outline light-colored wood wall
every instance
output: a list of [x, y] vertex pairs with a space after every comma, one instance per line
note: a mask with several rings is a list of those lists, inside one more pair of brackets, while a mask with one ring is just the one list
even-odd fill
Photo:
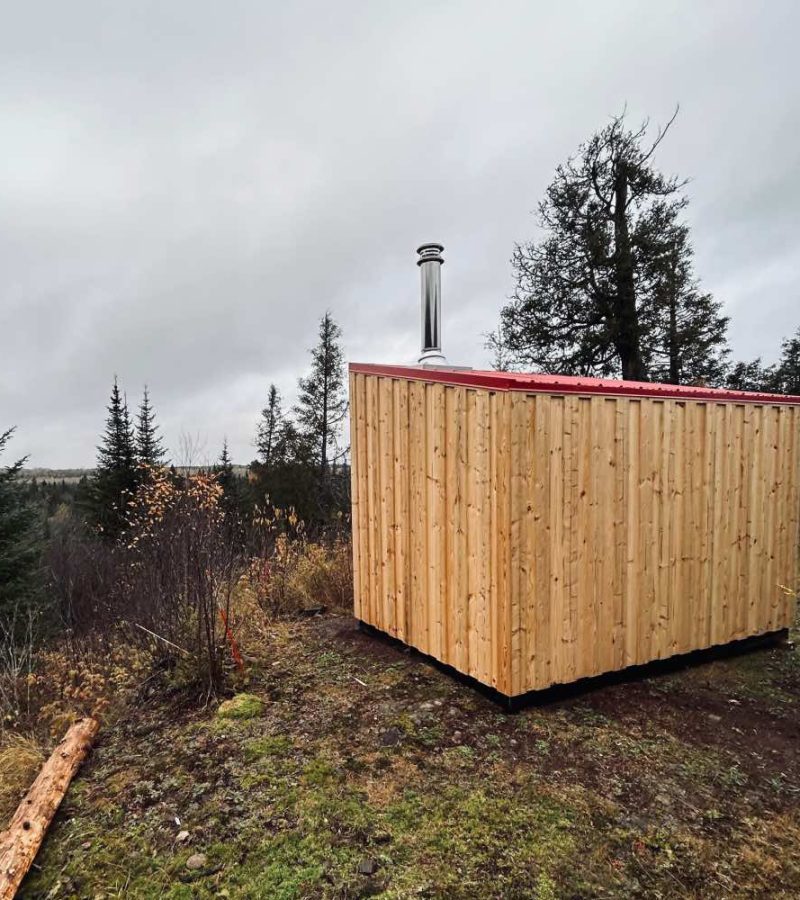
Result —
[[797, 586], [800, 519], [800, 406], [500, 391], [358, 373], [350, 373], [355, 616], [509, 696], [789, 626], [795, 604], [784, 588]]

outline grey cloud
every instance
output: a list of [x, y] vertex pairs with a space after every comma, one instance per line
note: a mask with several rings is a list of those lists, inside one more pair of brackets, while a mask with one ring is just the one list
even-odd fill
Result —
[[800, 117], [800, 81], [794, 45], [800, 14], [792, 3], [561, 4], [521, 3], [292, 4], [189, 2], [17, 4], [7, 10], [0, 42], [0, 426], [18, 424], [15, 452], [32, 452], [32, 465], [91, 465], [111, 379], [116, 371], [134, 406], [146, 380], [173, 451], [181, 430], [200, 431], [212, 456], [226, 433], [237, 462], [252, 458], [252, 429], [271, 379], [291, 397], [322, 312], [329, 307], [342, 325], [348, 358], [403, 363], [416, 355], [418, 321], [415, 246], [433, 238], [445, 243], [445, 343], [451, 360], [485, 366], [483, 339], [512, 287], [509, 259], [514, 241], [536, 236], [533, 211], [557, 164], [612, 113], [627, 105], [631, 116], [666, 120], [678, 100], [683, 110], [658, 159], [665, 169], [693, 177], [688, 188], [699, 275], [733, 315], [732, 340], [738, 356], [775, 355], [781, 337], [798, 326], [797, 134]]

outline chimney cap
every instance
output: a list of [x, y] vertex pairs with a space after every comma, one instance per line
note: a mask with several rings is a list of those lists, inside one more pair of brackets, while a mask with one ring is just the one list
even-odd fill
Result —
[[443, 263], [444, 261], [443, 257], [440, 255], [444, 248], [441, 244], [434, 242], [425, 243], [418, 247], [417, 252], [421, 257], [416, 263], [420, 265], [425, 262], [433, 261]]

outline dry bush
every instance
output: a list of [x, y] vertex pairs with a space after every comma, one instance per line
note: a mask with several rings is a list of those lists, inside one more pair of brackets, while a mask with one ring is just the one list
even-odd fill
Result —
[[254, 592], [262, 609], [270, 615], [295, 615], [309, 609], [324, 608], [346, 611], [352, 608], [352, 556], [350, 542], [340, 536], [328, 541], [310, 541], [301, 535], [279, 534], [275, 542], [273, 552], [269, 557], [253, 559], [245, 577], [248, 587]]
[[28, 726], [57, 740], [73, 722], [84, 716], [91, 716], [105, 722], [113, 721], [136, 700], [142, 684], [152, 670], [153, 660], [148, 651], [130, 642], [124, 632], [119, 631], [115, 639], [106, 639], [98, 646], [65, 641], [57, 646], [40, 650], [36, 657], [36, 668], [28, 679], [28, 686], [31, 710], [36, 714], [27, 721]]
[[0, 735], [0, 824], [4, 823], [12, 816], [22, 797], [26, 792], [37, 775], [46, 758], [46, 750], [35, 738], [12, 734]]
[[123, 564], [112, 612], [131, 626], [131, 638], [148, 647], [159, 646], [163, 654], [190, 665], [196, 679], [210, 695], [221, 686], [228, 654], [224, 623], [229, 616], [231, 596], [239, 567], [241, 540], [238, 522], [223, 506], [223, 490], [214, 474], [200, 473], [176, 480], [164, 469], [153, 469], [132, 500], [123, 546], [119, 551]]

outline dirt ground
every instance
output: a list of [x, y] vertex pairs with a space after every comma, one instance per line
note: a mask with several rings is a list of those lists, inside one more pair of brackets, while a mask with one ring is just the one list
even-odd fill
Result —
[[198, 710], [175, 698], [151, 697], [127, 718], [103, 732], [92, 756], [71, 788], [22, 892], [23, 897], [115, 897], [390, 898], [799, 897], [800, 888], [800, 651], [774, 646], [669, 671], [648, 670], [628, 679], [600, 681], [578, 691], [553, 692], [514, 715], [413, 653], [358, 631], [349, 617], [323, 617], [274, 628], [263, 658], [253, 662], [239, 690], [256, 696], [245, 718], [222, 718], [214, 707]]

